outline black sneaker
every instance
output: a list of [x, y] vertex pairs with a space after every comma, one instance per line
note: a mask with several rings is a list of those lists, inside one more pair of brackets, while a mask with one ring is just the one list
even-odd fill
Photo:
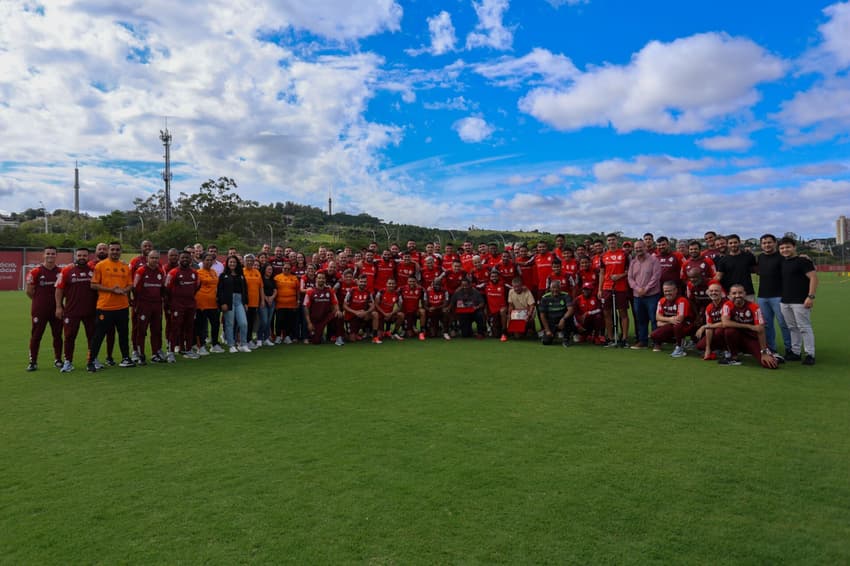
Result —
[[159, 354], [155, 354], [151, 357], [150, 362], [153, 363], [164, 363], [165, 361], [164, 359], [159, 356]]
[[31, 372], [36, 371], [38, 366], [36, 362], [32, 362], [32, 360], [28, 365], [26, 369], [26, 371]]
[[814, 357], [810, 355], [806, 355], [802, 362], [802, 365], [812, 366], [815, 365], [815, 357]]
[[105, 361], [105, 365], [111, 367], [115, 366], [117, 364], [116, 363], [113, 358], [109, 357], [107, 357]]
[[136, 367], [136, 363], [134, 362], [129, 358], [125, 358], [120, 362], [119, 367], [124, 368]]
[[798, 354], [797, 354], [792, 351], [787, 351], [784, 357], [785, 360], [791, 362], [801, 361], [802, 357]]
[[615, 340], [607, 340], [604, 346], [606, 348], [614, 348], [619, 347], [619, 343]]
[[57, 359], [54, 362], [54, 367], [57, 369], [62, 369], [63, 365], [63, 363], [61, 360]]
[[135, 363], [139, 366], [145, 366], [147, 365], [146, 356], [143, 354], [139, 354], [138, 359]]
[[627, 349], [629, 348], [629, 344], [627, 340], [623, 340], [619, 342], [619, 347], [622, 348]]
[[97, 372], [97, 368], [93, 362], [88, 362], [86, 366], [86, 369], [88, 372], [95, 373]]
[[731, 366], [739, 366], [743, 364], [736, 358], [730, 357], [721, 357], [718, 361], [718, 365]]

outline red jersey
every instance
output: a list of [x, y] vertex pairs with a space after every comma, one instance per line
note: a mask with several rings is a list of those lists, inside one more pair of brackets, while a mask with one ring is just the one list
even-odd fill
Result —
[[394, 260], [385, 261], [382, 259], [375, 261], [376, 270], [375, 283], [375, 289], [380, 290], [385, 290], [388, 279], [395, 279], [396, 268], [396, 264]]
[[657, 307], [656, 314], [671, 317], [679, 316], [683, 317], [683, 322], [692, 322], [692, 311], [689, 301], [683, 297], [678, 297], [672, 301], [668, 301], [666, 297], [662, 297], [659, 301]]
[[712, 302], [706, 307], [704, 312], [705, 318], [706, 323], [712, 324], [716, 324], [721, 322], [722, 317], [722, 313], [723, 307], [725, 303], [722, 300], [720, 304], [715, 304]]
[[672, 281], [678, 284], [681, 280], [681, 271], [684, 257], [678, 252], [674, 251], [665, 255], [661, 254], [656, 251], [655, 256], [661, 267], [661, 275], [660, 282]]
[[377, 307], [380, 311], [386, 315], [392, 314], [395, 306], [399, 304], [399, 295], [397, 291], [391, 291], [384, 289], [385, 290], [379, 291], [376, 299]]
[[396, 275], [399, 283], [402, 283], [406, 285], [409, 278], [412, 277], [416, 278], [418, 267], [417, 263], [406, 263], [403, 261], [397, 265], [396, 270]]
[[578, 270], [578, 279], [576, 283], [576, 288], [580, 289], [585, 283], [590, 282], [593, 284], [594, 294], [595, 295], [598, 288], [598, 272], [592, 269], [585, 270]]
[[170, 271], [166, 277], [166, 289], [168, 293], [169, 303], [171, 310], [186, 310], [195, 308], [195, 293], [200, 287], [200, 280], [196, 271], [190, 268], [182, 268], [178, 267]]
[[506, 284], [500, 281], [499, 283], [494, 284], [490, 281], [485, 285], [484, 290], [488, 312], [493, 314], [499, 312], [502, 308], [507, 307], [507, 297], [508, 289]]
[[570, 276], [574, 282], [577, 282], [577, 276], [579, 269], [579, 265], [577, 260], [573, 259], [567, 260], [562, 260], [562, 272], [568, 276]]
[[91, 289], [91, 282], [93, 275], [93, 269], [88, 266], [81, 268], [74, 263], [65, 267], [58, 276], [55, 286], [63, 290], [64, 300], [64, 312], [66, 318], [83, 318], [95, 314], [97, 298], [97, 292]]
[[430, 287], [435, 279], [443, 272], [442, 268], [435, 266], [434, 268], [430, 269], [423, 267], [420, 272], [422, 283], [426, 288]]
[[139, 267], [146, 264], [146, 258], [142, 255], [140, 255], [135, 257], [129, 262], [129, 266], [131, 274], [135, 274]]
[[354, 310], [366, 311], [370, 308], [373, 298], [370, 292], [366, 289], [362, 290], [358, 287], [353, 288], [348, 290], [345, 296], [344, 303], [345, 305]]
[[419, 286], [413, 287], [406, 285], [400, 288], [401, 304], [402, 311], [406, 314], [414, 313], [420, 308], [423, 296], [423, 289]]
[[316, 287], [316, 278], [309, 278], [305, 273], [300, 279], [300, 288], [306, 290]]
[[585, 297], [584, 294], [580, 294], [575, 300], [576, 315], [580, 317], [589, 315], [593, 316], [602, 313], [600, 299], [594, 294], [590, 295], [590, 297]]
[[600, 271], [602, 264], [602, 254], [596, 254], [591, 257], [591, 268], [596, 271]]
[[328, 317], [333, 311], [333, 305], [338, 305], [338, 300], [335, 292], [330, 287], [326, 286], [321, 289], [315, 287], [308, 289], [305, 295], [303, 303], [309, 314], [312, 321], [320, 321]]
[[[532, 258], [520, 258], [516, 263], [516, 265], [519, 275], [522, 280], [524, 286], [529, 289], [537, 289], [537, 281], [536, 270], [533, 263], [528, 263], [526, 262]], [[504, 282], [507, 284], [512, 284], [512, 280], [511, 282]]]
[[546, 290], [547, 280], [552, 271], [552, 266], [555, 256], [552, 252], [547, 252], [542, 254], [539, 253], [534, 256], [534, 267], [539, 290]]
[[613, 281], [611, 277], [614, 275], [626, 274], [628, 269], [628, 255], [621, 249], [616, 250], [610, 250], [603, 253], [601, 259], [601, 268], [603, 275], [602, 290], [626, 291], [628, 287], [628, 282], [626, 277]]
[[708, 295], [708, 288], [711, 284], [718, 283], [715, 281], [708, 281], [707, 284], [704, 280], [700, 285], [695, 285], [689, 280], [686, 285], [687, 297], [691, 302], [696, 310], [702, 312], [711, 301], [710, 297]]
[[368, 262], [364, 260], [361, 265], [357, 270], [355, 275], [355, 279], [359, 278], [359, 276], [364, 275], [367, 277], [367, 282], [366, 287], [370, 292], [374, 292], [377, 270], [375, 262]]
[[431, 287], [429, 287], [425, 294], [426, 307], [431, 308], [441, 307], [447, 304], [449, 297], [448, 292], [442, 288], [438, 290]]
[[337, 290], [338, 302], [341, 304], [343, 304], [348, 293], [352, 290], [358, 288], [358, 283], [354, 280], [347, 284], [343, 278], [338, 284]]
[[453, 294], [460, 286], [460, 280], [468, 275], [463, 271], [456, 272], [452, 271], [447, 271], [443, 279], [443, 285], [450, 294]]
[[550, 273], [550, 275], [546, 281], [546, 289], [548, 290], [550, 285], [552, 281], [557, 279], [561, 285], [561, 291], [565, 293], [572, 294], [575, 283], [572, 277], [562, 271], [560, 274], [556, 275], [554, 273]]
[[165, 280], [163, 273], [159, 267], [152, 269], [148, 265], [143, 265], [135, 271], [134, 282], [134, 300], [138, 303], [152, 304], [161, 306], [162, 302]]
[[478, 269], [474, 269], [470, 275], [472, 286], [476, 288], [480, 291], [482, 290], [489, 280], [490, 270], [487, 266], [483, 266]]
[[736, 307], [732, 300], [727, 300], [722, 307], [722, 316], [726, 317], [733, 321], [741, 324], [756, 325], [765, 325], [763, 314], [757, 304], [747, 301], [740, 307]]
[[451, 271], [453, 262], [460, 259], [459, 255], [455, 253], [448, 254], [444, 254], [441, 260], [441, 264], [444, 271]]
[[701, 271], [703, 280], [708, 281], [714, 279], [716, 272], [714, 262], [708, 258], [702, 258], [694, 259], [688, 258], [683, 263], [680, 273], [680, 280], [687, 281], [687, 272], [691, 269], [696, 268]]
[[701, 258], [706, 258], [710, 260], [716, 264], [717, 258], [723, 256], [720, 252], [715, 249], [705, 249], [701, 254]]
[[503, 283], [507, 285], [513, 284], [512, 283], [513, 278], [517, 276], [518, 272], [516, 264], [512, 261], [505, 263], [501, 261], [494, 266], [498, 272]]
[[60, 270], [58, 266], [48, 269], [43, 265], [39, 265], [30, 271], [26, 278], [27, 285], [33, 285], [35, 291], [32, 298], [31, 311], [33, 315], [40, 314], [44, 315], [48, 313], [53, 317], [56, 309], [55, 294], [55, 286], [60, 274]]
[[470, 253], [463, 253], [459, 255], [463, 271], [468, 273], [472, 272], [474, 268], [473, 261], [473, 256], [476, 254]]

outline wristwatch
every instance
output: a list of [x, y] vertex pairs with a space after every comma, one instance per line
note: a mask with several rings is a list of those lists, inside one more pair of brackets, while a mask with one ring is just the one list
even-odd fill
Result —
[[808, 297], [806, 298], [814, 300], [817, 297], [813, 294], [810, 294], [806, 296]]

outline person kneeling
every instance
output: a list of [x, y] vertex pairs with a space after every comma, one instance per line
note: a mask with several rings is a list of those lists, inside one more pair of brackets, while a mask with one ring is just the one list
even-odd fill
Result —
[[543, 334], [541, 341], [543, 345], [551, 345], [557, 335], [561, 335], [563, 347], [568, 347], [575, 331], [573, 320], [574, 309], [571, 296], [561, 291], [561, 282], [557, 278], [550, 281], [549, 291], [541, 298], [539, 306], [540, 317], [543, 328]]

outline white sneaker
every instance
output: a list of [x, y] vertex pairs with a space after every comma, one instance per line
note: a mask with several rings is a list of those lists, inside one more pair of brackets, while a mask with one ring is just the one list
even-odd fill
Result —
[[228, 351], [230, 352], [228, 353], [236, 353], [239, 351], [235, 345], [234, 346], [230, 346]]
[[197, 352], [199, 355], [200, 356], [208, 356], [209, 354], [209, 350], [208, 352], [205, 346], [201, 346], [198, 350]]
[[257, 343], [253, 341], [250, 341], [246, 343], [246, 347], [251, 351], [259, 347]]
[[188, 351], [183, 354], [184, 358], [189, 359], [198, 359], [201, 357], [200, 356], [197, 352], [193, 351]]
[[687, 356], [687, 352], [680, 346], [676, 346], [674, 350], [670, 355], [673, 358], [678, 358]]
[[273, 346], [276, 344], [267, 338], [263, 343], [264, 346]]
[[[282, 343], [283, 341], [280, 336], [277, 336], [274, 341], [274, 344], [278, 345]], [[288, 340], [288, 337], [287, 338]]]
[[236, 349], [240, 352], [247, 353], [251, 353], [252, 350], [246, 345], [242, 344], [244, 345], [241, 345]]
[[451, 339], [451, 335], [450, 337], [449, 333], [443, 333], [443, 338], [448, 341], [452, 340]]
[[176, 357], [174, 353], [175, 352], [169, 352], [166, 357], [167, 364], [168, 363], [176, 363]]
[[61, 373], [69, 373], [73, 371], [74, 370], [74, 366], [72, 364], [69, 360], [65, 360], [63, 365], [61, 369], [60, 370]]
[[345, 343], [342, 337], [340, 336], [341, 337], [337, 337], [335, 343], [336, 346], [343, 346]]
[[218, 344], [217, 344], [212, 347], [208, 350], [212, 353], [223, 353], [224, 349]]
[[253, 344], [253, 347], [254, 349], [259, 348], [263, 346], [263, 342], [261, 340], [257, 339]]
[[103, 370], [104, 369], [104, 365], [97, 359], [95, 359], [93, 363], [96, 370], [99, 371]]
[[287, 335], [283, 341], [283, 343], [287, 345], [291, 345], [292, 343], [292, 339], [288, 336]]

